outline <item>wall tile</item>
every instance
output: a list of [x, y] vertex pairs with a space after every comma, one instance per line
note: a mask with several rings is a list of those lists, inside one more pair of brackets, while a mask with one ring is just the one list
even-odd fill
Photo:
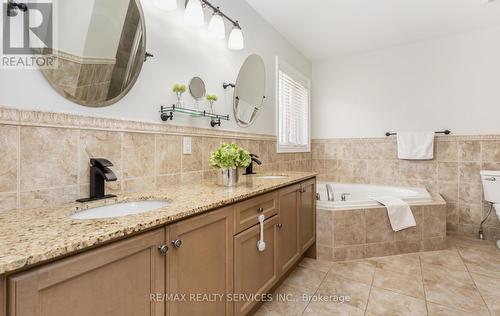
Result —
[[142, 177], [144, 178], [127, 179], [123, 181], [123, 189], [124, 193], [131, 193], [145, 191], [151, 191], [155, 190], [156, 186], [155, 181], [155, 177]]
[[387, 214], [387, 210], [384, 208], [376, 208], [374, 209], [367, 209], [365, 215], [366, 213], [366, 242], [369, 243], [382, 242], [393, 241], [395, 237], [395, 234], [390, 224], [389, 218]]
[[17, 208], [17, 193], [0, 193], [0, 212], [15, 209]]
[[[155, 135], [151, 134], [133, 133], [125, 133], [123, 137], [123, 175], [124, 179], [133, 178], [153, 176], [155, 172]], [[127, 187], [126, 183], [125, 187]]]
[[186, 172], [199, 171], [203, 170], [202, 159], [203, 152], [202, 151], [202, 137], [192, 137], [192, 154], [188, 155], [182, 155], [182, 173]]
[[481, 180], [480, 174], [481, 168], [481, 164], [478, 162], [464, 162], [459, 164], [459, 169], [460, 181], [467, 182], [480, 182]]
[[483, 211], [482, 209], [482, 205], [478, 204], [461, 204], [459, 207], [459, 223], [462, 224], [466, 224], [479, 225], [482, 219], [482, 215]]
[[122, 137], [122, 133], [118, 132], [99, 131], [89, 130], [82, 130], [80, 133], [80, 149], [79, 184], [89, 183], [89, 177], [90, 169], [89, 164], [90, 158], [104, 158], [113, 163], [113, 167], [111, 168], [119, 180], [122, 179], [122, 159], [121, 155]]
[[469, 142], [459, 142], [459, 160], [461, 161], [476, 162], [481, 160], [481, 143], [477, 141], [473, 141]]
[[435, 148], [436, 154], [436, 159], [439, 161], [454, 162], [458, 161], [458, 143], [453, 141], [439, 141], [435, 143], [436, 149]]
[[[209, 138], [207, 137], [202, 139], [202, 158], [201, 156], [202, 162], [203, 170], [211, 170], [212, 168], [210, 164], [210, 159], [211, 155], [221, 144], [221, 140], [217, 138]], [[259, 143], [254, 144], [254, 146], [260, 149], [252, 148], [254, 149], [248, 149], [251, 153], [255, 153], [259, 156], [263, 156], [260, 152], [261, 147]], [[261, 158], [261, 162], [262, 161], [267, 163], [268, 160]]]
[[158, 176], [156, 178], [156, 188], [160, 190], [167, 188], [172, 185], [179, 184], [180, 184], [181, 180], [181, 174], [179, 173], [177, 174]]
[[326, 246], [333, 247], [333, 212], [324, 210], [317, 210], [317, 243]]
[[51, 189], [22, 192], [20, 198], [21, 208], [35, 208], [47, 206], [53, 206], [73, 202], [80, 197], [78, 195], [79, 189], [77, 185], [73, 185], [73, 186]]
[[6, 125], [4, 126], [0, 126], [0, 146], [1, 150], [0, 159], [0, 192], [10, 192], [17, 191], [17, 177], [18, 155], [18, 128], [15, 126], [10, 126]]
[[446, 206], [425, 206], [424, 209], [423, 239], [434, 237], [438, 237], [445, 236], [446, 232]]
[[481, 142], [481, 146], [482, 160], [484, 162], [500, 162], [500, 142], [499, 142], [483, 141], [485, 142]]
[[365, 211], [364, 210], [355, 210], [351, 211], [334, 211], [334, 247], [359, 244], [364, 244], [366, 240]]
[[182, 149], [182, 137], [173, 135], [157, 135], [156, 138], [156, 175], [162, 175], [180, 173], [181, 169]]
[[460, 203], [470, 204], [475, 202], [476, 201], [481, 201], [482, 197], [483, 197], [482, 188], [482, 184], [480, 183], [471, 183], [461, 182], [459, 186], [459, 199]]
[[20, 146], [20, 179], [22, 191], [29, 191], [37, 189], [43, 189], [68, 185], [73, 185], [77, 183], [77, 176], [78, 170], [77, 161], [77, 148], [79, 131], [59, 128], [31, 127], [21, 127]]
[[458, 163], [452, 162], [439, 162], [438, 165], [438, 180], [441, 181], [457, 182], [458, 180]]
[[356, 246], [338, 247], [333, 248], [333, 261], [339, 261], [354, 260], [364, 258], [366, 257], [366, 249], [365, 245], [360, 245]]

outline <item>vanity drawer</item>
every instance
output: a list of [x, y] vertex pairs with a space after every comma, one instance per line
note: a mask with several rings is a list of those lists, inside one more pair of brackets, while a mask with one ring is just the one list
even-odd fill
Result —
[[278, 214], [278, 199], [277, 192], [272, 192], [241, 202], [236, 205], [235, 220], [235, 232], [236, 234], [245, 230], [257, 224], [258, 224], [258, 217], [260, 214], [264, 214], [266, 219]]

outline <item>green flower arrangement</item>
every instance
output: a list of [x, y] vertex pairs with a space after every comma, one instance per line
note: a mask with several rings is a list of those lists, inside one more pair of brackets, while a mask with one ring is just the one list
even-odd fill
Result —
[[177, 106], [182, 107], [183, 105], [182, 98], [182, 94], [186, 92], [187, 88], [185, 84], [181, 84], [177, 83], [173, 85], [172, 90], [176, 95], [177, 97]]
[[218, 100], [218, 96], [215, 94], [207, 94], [206, 96], [206, 100], [209, 102], [210, 108], [211, 113], [214, 113], [213, 107], [214, 103]]
[[178, 95], [180, 94], [181, 95], [186, 92], [187, 88], [185, 84], [181, 84], [177, 83], [173, 85], [172, 90], [172, 91]]
[[212, 166], [216, 168], [227, 169], [241, 168], [245, 168], [249, 166], [251, 162], [251, 158], [250, 153], [246, 150], [233, 143], [228, 144], [222, 144], [217, 150], [212, 153], [210, 160]]
[[207, 94], [206, 96], [206, 100], [212, 103], [217, 101], [218, 100], [218, 96], [215, 94]]

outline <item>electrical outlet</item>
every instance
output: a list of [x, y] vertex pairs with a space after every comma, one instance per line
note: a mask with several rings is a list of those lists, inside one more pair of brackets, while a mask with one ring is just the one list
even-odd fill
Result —
[[186, 155], [191, 155], [192, 153], [192, 138], [190, 137], [184, 137], [183, 140], [183, 154]]

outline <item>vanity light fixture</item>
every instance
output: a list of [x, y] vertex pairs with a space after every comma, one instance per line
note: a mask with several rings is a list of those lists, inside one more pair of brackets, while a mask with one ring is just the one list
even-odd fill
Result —
[[[242, 50], [244, 47], [244, 40], [242, 30], [239, 22], [230, 18], [220, 10], [220, 8], [215, 6], [206, 0], [185, 0], [185, 7], [184, 18], [187, 24], [193, 26], [202, 26], [204, 23], [204, 14], [203, 9], [209, 7], [213, 12], [213, 14], [210, 22], [208, 26], [208, 32], [209, 36], [220, 41], [226, 37], [226, 30], [224, 22], [224, 19], [228, 20], [233, 26], [228, 42], [228, 48], [232, 50]], [[170, 0], [155, 0], [158, 1], [172, 1]]]
[[177, 8], [177, 0], [155, 0], [156, 4], [156, 5], [160, 10], [165, 11], [175, 11]]
[[193, 26], [199, 27], [204, 25], [204, 14], [202, 4], [200, 0], [189, 0], [186, 6], [184, 15], [184, 19], [188, 25]]
[[223, 18], [220, 12], [220, 10], [214, 12], [208, 27], [209, 35], [213, 38], [217, 40], [220, 40], [225, 39], [226, 35], [225, 30], [225, 26]]
[[233, 28], [230, 34], [228, 42], [228, 48], [232, 50], [242, 50], [244, 47], [244, 40], [241, 28], [238, 23], [238, 21], [236, 21], [233, 26]]

